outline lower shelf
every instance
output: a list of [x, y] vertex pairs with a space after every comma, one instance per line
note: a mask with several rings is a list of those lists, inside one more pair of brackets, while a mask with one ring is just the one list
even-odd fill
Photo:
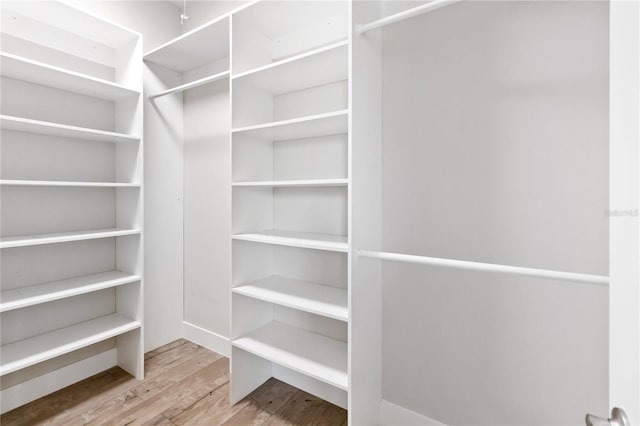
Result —
[[30, 338], [13, 343], [7, 344], [1, 347], [2, 358], [0, 368], [0, 375], [5, 375], [76, 350], [141, 327], [141, 323], [130, 319], [118, 314], [111, 314]]
[[132, 283], [141, 280], [140, 276], [117, 271], [110, 271], [101, 273], [93, 274], [64, 280], [56, 281], [20, 288], [2, 291], [0, 294], [0, 312], [3, 312], [61, 299], [104, 289]]
[[233, 341], [233, 346], [246, 351], [280, 365], [346, 391], [348, 390], [347, 349], [347, 343], [289, 325], [274, 321], [240, 338]]

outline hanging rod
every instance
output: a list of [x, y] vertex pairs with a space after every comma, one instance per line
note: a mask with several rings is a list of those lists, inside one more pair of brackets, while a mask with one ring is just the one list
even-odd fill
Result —
[[565, 272], [551, 270], [520, 267], [486, 263], [420, 256], [377, 251], [358, 250], [357, 255], [363, 257], [409, 263], [421, 264], [468, 270], [503, 273], [506, 274], [527, 276], [560, 280], [593, 284], [605, 286], [609, 285], [609, 277], [605, 276]]
[[462, 0], [433, 0], [425, 4], [380, 19], [367, 24], [360, 24], [357, 28], [357, 33], [361, 35], [369, 31], [382, 27], [414, 17], [461, 1]]

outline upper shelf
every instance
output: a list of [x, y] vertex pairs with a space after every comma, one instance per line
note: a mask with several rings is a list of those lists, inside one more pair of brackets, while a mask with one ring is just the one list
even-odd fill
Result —
[[239, 240], [269, 244], [329, 251], [344, 252], [348, 251], [347, 237], [336, 235], [311, 233], [277, 230], [272, 230], [268, 231], [262, 231], [254, 233], [248, 233], [236, 234], [231, 237], [235, 240]]
[[104, 289], [133, 283], [141, 280], [140, 276], [126, 273], [115, 270], [113, 271], [105, 272], [45, 283], [25, 287], [2, 291], [0, 294], [0, 312], [8, 311], [75, 296]]
[[130, 235], [140, 234], [140, 230], [133, 229], [107, 228], [109, 229], [103, 229], [49, 234], [29, 235], [25, 235], [2, 237], [0, 239], [0, 248], [10, 248], [50, 244], [78, 241], [107, 238]]
[[138, 91], [126, 87], [109, 81], [93, 77], [25, 58], [5, 52], [0, 52], [0, 69], [3, 76], [80, 94], [113, 101], [139, 95]]
[[276, 188], [299, 187], [341, 187], [348, 186], [348, 179], [342, 178], [336, 179], [327, 179], [305, 180], [294, 180], [272, 181], [255, 181], [233, 182], [232, 187], [269, 187]]
[[348, 41], [342, 41], [252, 70], [232, 76], [234, 84], [246, 84], [274, 95], [315, 87], [348, 79]]
[[90, 182], [84, 181], [80, 182], [72, 181], [50, 181], [28, 180], [14, 180], [0, 179], [0, 186], [11, 186], [34, 187], [85, 187], [108, 188], [139, 188], [141, 184], [135, 183], [105, 182]]
[[229, 38], [229, 16], [223, 16], [168, 42], [145, 54], [144, 60], [181, 73], [189, 71], [223, 58], [228, 57], [230, 45]]
[[321, 114], [276, 122], [262, 124], [240, 128], [232, 129], [233, 134], [243, 134], [255, 138], [274, 141], [287, 140], [292, 140], [347, 133], [348, 129], [348, 109], [339, 111]]
[[0, 115], [0, 128], [4, 130], [10, 130], [31, 133], [94, 141], [101, 142], [112, 142], [116, 143], [129, 142], [136, 142], [141, 141], [139, 137], [118, 133], [92, 129], [55, 123], [10, 116]]

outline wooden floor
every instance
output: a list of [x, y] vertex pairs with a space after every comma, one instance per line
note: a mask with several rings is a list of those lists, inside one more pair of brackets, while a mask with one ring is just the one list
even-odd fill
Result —
[[180, 425], [346, 425], [347, 414], [345, 410], [277, 380], [271, 379], [235, 406], [229, 406], [229, 363], [227, 358], [185, 340], [180, 340], [145, 354], [145, 380], [138, 381], [117, 367], [111, 369], [2, 415], [0, 421], [1, 426], [20, 425], [159, 425], [163, 426]]

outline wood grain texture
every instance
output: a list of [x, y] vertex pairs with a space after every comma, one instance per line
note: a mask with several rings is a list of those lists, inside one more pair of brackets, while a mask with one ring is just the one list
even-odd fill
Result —
[[229, 359], [183, 339], [181, 339], [145, 354], [145, 380], [138, 381], [117, 367], [111, 369], [2, 415], [0, 423], [4, 426], [51, 425], [78, 426], [82, 425], [147, 426], [204, 425], [244, 426], [307, 425], [338, 426], [347, 424], [347, 411], [289, 385], [272, 378], [233, 407], [229, 402]]

